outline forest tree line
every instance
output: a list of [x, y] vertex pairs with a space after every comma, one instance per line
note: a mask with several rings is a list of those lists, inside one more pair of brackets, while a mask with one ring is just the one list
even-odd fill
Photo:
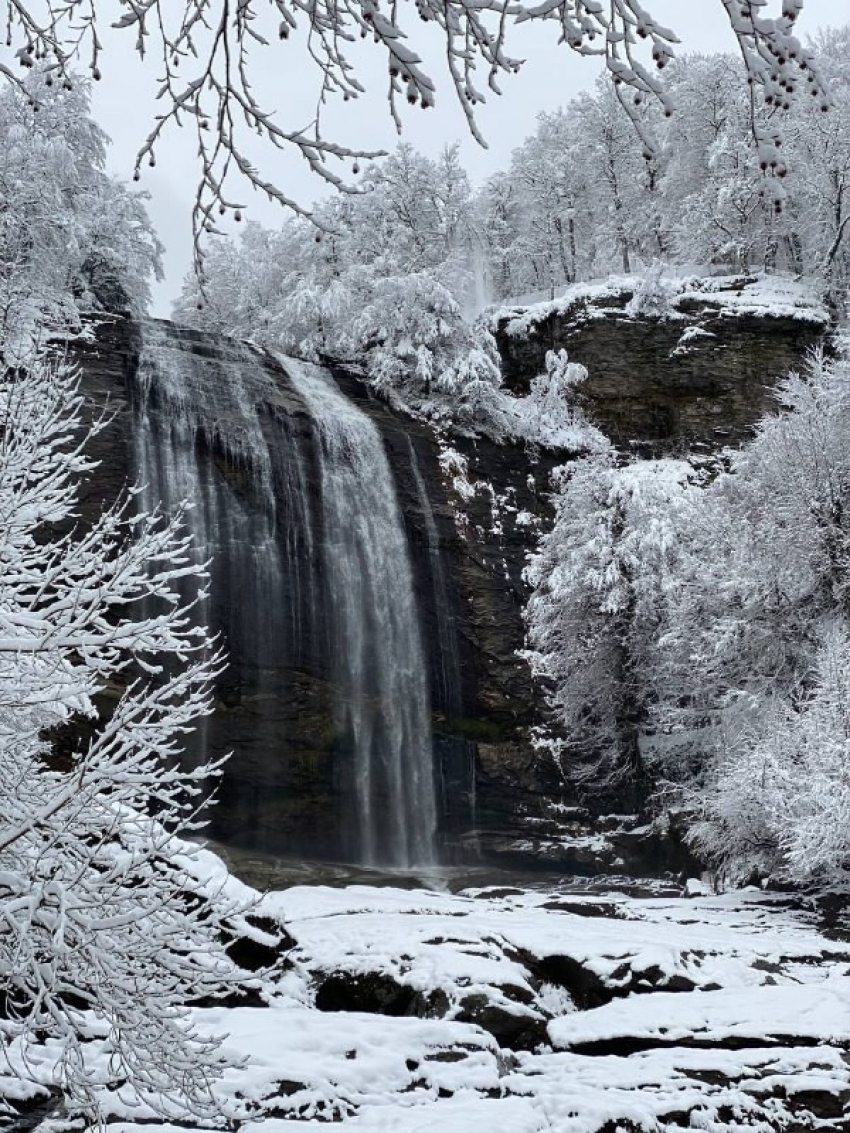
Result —
[[[351, 311], [386, 302], [385, 289], [402, 305], [410, 288], [417, 303], [455, 302], [467, 312], [534, 293], [539, 297], [568, 284], [617, 272], [640, 272], [653, 262], [730, 272], [785, 271], [823, 278], [836, 297], [845, 286], [850, 268], [850, 27], [825, 33], [818, 47], [821, 68], [829, 77], [833, 106], [824, 114], [820, 98], [799, 98], [787, 110], [753, 107], [745, 75], [733, 55], [689, 56], [670, 65], [669, 85], [676, 111], [666, 118], [654, 102], [642, 108], [660, 142], [657, 155], [649, 158], [607, 81], [557, 111], [538, 115], [536, 129], [514, 152], [509, 168], [473, 188], [454, 145], [433, 160], [402, 144], [387, 160], [364, 168], [356, 195], [338, 195], [314, 205], [314, 221], [292, 219], [273, 232], [250, 223], [239, 240], [210, 243], [204, 295], [190, 278], [179, 308], [183, 316], [210, 327], [229, 323], [233, 333], [273, 339], [291, 350], [350, 348], [375, 328], [352, 326]], [[754, 113], [758, 132], [768, 134], [782, 120], [782, 144], [772, 157], [753, 143]]]
[[[644, 153], [638, 135], [607, 79], [558, 111], [538, 116], [535, 132], [514, 152], [510, 167], [474, 189], [454, 145], [432, 160], [404, 144], [388, 157], [361, 170], [357, 194], [340, 194], [315, 204], [312, 220], [292, 216], [273, 230], [248, 221], [238, 238], [207, 237], [204, 277], [188, 276], [175, 310], [178, 320], [311, 359], [325, 353], [364, 363], [373, 386], [441, 417], [483, 418], [501, 380], [495, 343], [479, 313], [488, 305], [547, 298], [572, 283], [623, 271], [642, 274], [663, 263], [671, 273], [777, 271], [809, 276], [842, 308], [850, 266], [850, 27], [826, 32], [818, 45], [821, 69], [829, 76], [832, 104], [825, 114], [821, 99], [798, 97], [787, 111], [754, 102], [739, 60], [727, 55], [691, 56], [670, 64], [669, 86], [676, 111], [667, 118], [654, 100], [638, 107], [661, 142], [652, 157]], [[753, 144], [754, 117], [759, 137], [776, 136], [779, 148]]]

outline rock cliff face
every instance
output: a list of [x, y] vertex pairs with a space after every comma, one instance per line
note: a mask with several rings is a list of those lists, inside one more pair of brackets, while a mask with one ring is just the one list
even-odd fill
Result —
[[590, 375], [579, 391], [579, 403], [591, 420], [623, 450], [652, 455], [695, 450], [706, 452], [746, 440], [757, 420], [777, 407], [773, 391], [779, 378], [802, 364], [807, 351], [821, 341], [828, 326], [828, 313], [813, 302], [795, 307], [788, 302], [762, 308], [747, 301], [748, 290], [761, 281], [745, 278], [722, 281], [713, 291], [692, 291], [675, 299], [663, 317], [632, 317], [625, 310], [635, 294], [627, 287], [586, 294], [539, 306], [539, 312], [518, 310], [500, 313], [495, 329], [507, 386], [524, 393], [534, 375], [543, 372], [546, 351], [566, 349], [571, 360], [585, 365]]
[[[283, 364], [222, 339], [156, 324], [140, 327], [120, 318], [100, 325], [94, 342], [78, 346], [86, 396], [94, 416], [106, 407], [110, 422], [95, 440], [92, 455], [102, 463], [81, 496], [83, 519], [93, 516], [128, 484], [153, 476], [152, 492], [168, 495], [150, 461], [151, 450], [173, 448], [166, 462], [191, 464], [205, 538], [213, 549], [212, 596], [203, 616], [223, 637], [230, 664], [217, 685], [215, 712], [195, 743], [215, 755], [231, 752], [212, 817], [211, 836], [242, 852], [357, 861], [351, 738], [339, 720], [331, 610], [320, 546], [326, 534], [316, 423]], [[593, 823], [565, 792], [553, 766], [533, 751], [530, 731], [542, 717], [542, 700], [519, 653], [523, 644], [524, 564], [551, 517], [548, 480], [560, 456], [467, 436], [438, 437], [426, 423], [395, 411], [374, 396], [352, 370], [330, 367], [336, 387], [377, 426], [391, 469], [406, 537], [429, 692], [440, 855], [444, 861], [480, 855], [524, 865], [534, 861], [573, 872], [656, 872], [672, 865], [676, 837], [660, 842], [637, 822]], [[742, 438], [771, 403], [771, 387], [783, 372], [798, 364], [824, 327], [814, 319], [722, 315], [712, 304], [662, 320], [629, 318], [624, 295], [584, 301], [516, 330], [521, 311], [504, 320], [498, 332], [509, 384], [521, 392], [542, 368], [546, 349], [564, 346], [591, 370], [581, 394], [589, 415], [624, 448], [661, 453], [694, 444], [714, 448]], [[146, 376], [141, 342], [168, 333], [192, 373]], [[240, 396], [228, 399], [221, 390], [234, 366], [240, 368]], [[260, 475], [248, 450], [260, 440], [269, 454]]]
[[[434, 433], [426, 424], [395, 412], [371, 395], [355, 373], [337, 368], [332, 373], [341, 392], [376, 423], [390, 461], [407, 537], [429, 681], [442, 858], [468, 857], [521, 834], [526, 816], [535, 813], [556, 786], [536, 764], [528, 735], [541, 710], [526, 664], [516, 655], [523, 642], [522, 610], [526, 595], [520, 572], [548, 512], [546, 488], [555, 459], [529, 455], [523, 449], [465, 437], [453, 441], [456, 459], [465, 461], [469, 486], [460, 523], [457, 497]], [[212, 836], [244, 851], [348, 860], [356, 856], [346, 744], [333, 711], [333, 674], [326, 600], [314, 602], [311, 617], [301, 617], [297, 635], [275, 621], [274, 608], [304, 603], [296, 593], [258, 594], [257, 556], [268, 525], [268, 511], [248, 468], [227, 447], [245, 426], [210, 387], [208, 398], [216, 407], [214, 429], [192, 426], [187, 441], [204, 484], [215, 483], [214, 496], [253, 520], [237, 523], [207, 515], [207, 537], [217, 548], [212, 567], [212, 598], [205, 617], [224, 638], [230, 662], [216, 689], [216, 707], [199, 740], [214, 755], [232, 751], [212, 814]], [[145, 424], [138, 368], [144, 329], [120, 320], [99, 326], [96, 342], [79, 346], [85, 394], [94, 414], [106, 406], [112, 418], [93, 450], [102, 465], [83, 492], [82, 513], [90, 517], [140, 475], [140, 434], [151, 427], [162, 447], [179, 406], [155, 387], [148, 391]], [[282, 369], [272, 358], [256, 356], [263, 383], [249, 389], [263, 433], [279, 446], [294, 446], [303, 454], [304, 522], [321, 536], [320, 478], [312, 421]], [[231, 344], [181, 330], [180, 346], [210, 371], [200, 380], [223, 381], [221, 369], [233, 362]], [[322, 587], [317, 551], [301, 548], [301, 573], [314, 575]], [[278, 502], [276, 539], [286, 541], [286, 502]], [[269, 475], [278, 495], [289, 474], [281, 463]]]

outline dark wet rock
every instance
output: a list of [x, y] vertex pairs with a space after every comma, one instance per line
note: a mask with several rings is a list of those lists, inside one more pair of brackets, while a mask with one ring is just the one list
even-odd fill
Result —
[[587, 902], [578, 902], [567, 900], [553, 900], [544, 903], [541, 907], [549, 910], [562, 912], [577, 916], [595, 918], [622, 919], [625, 911], [619, 906], [606, 902], [591, 903]]
[[[544, 317], [523, 335], [509, 333], [510, 317], [501, 318], [496, 335], [508, 387], [525, 393], [534, 376], [544, 371], [546, 350], [566, 348], [571, 359], [586, 366], [590, 376], [579, 392], [579, 403], [591, 419], [624, 451], [666, 453], [694, 447], [708, 452], [747, 439], [759, 417], [775, 410], [774, 386], [791, 369], [800, 368], [806, 354], [829, 329], [827, 323], [810, 318], [732, 314], [717, 303], [698, 298], [680, 300], [671, 318], [631, 317], [624, 312], [632, 293], [624, 289], [619, 296], [577, 301], [564, 311]], [[740, 291], [749, 280], [741, 279], [728, 289]], [[686, 329], [692, 337], [682, 340]]]
[[442, 1017], [448, 1010], [448, 998], [439, 990], [426, 995], [393, 979], [390, 975], [383, 973], [354, 974], [347, 972], [337, 972], [319, 977], [315, 1002], [318, 1010], [330, 1012], [361, 1012], [393, 1016], [414, 1016], [422, 1018]]
[[850, 1128], [850, 1117], [847, 1112], [850, 1108], [850, 1090], [838, 1091], [805, 1089], [792, 1093], [789, 1098], [795, 1111], [805, 1111], [821, 1121], [839, 1122], [829, 1127], [837, 1131]]
[[9, 1110], [0, 1120], [0, 1127], [4, 1133], [32, 1133], [52, 1118], [56, 1117], [63, 1105], [61, 1097], [57, 1091], [44, 1091], [28, 1100], [6, 1100]]
[[[613, 970], [608, 978], [603, 978], [585, 964], [570, 955], [550, 955], [540, 958], [529, 958], [528, 965], [534, 976], [543, 981], [554, 984], [566, 990], [579, 1010], [588, 1010], [606, 1005], [614, 1000], [636, 994], [646, 994], [658, 991], [692, 993], [698, 985], [682, 973], [667, 973], [655, 964], [641, 968], [625, 962]], [[564, 907], [564, 911], [573, 911]]]
[[255, 934], [244, 933], [237, 936], [227, 945], [226, 950], [231, 960], [245, 971], [260, 972], [273, 967], [281, 961], [295, 944], [292, 937], [272, 922], [263, 928], [249, 921], [247, 927], [249, 933], [252, 926], [258, 930]]
[[605, 1005], [614, 998], [625, 994], [621, 989], [611, 987], [589, 968], [569, 955], [553, 955], [537, 960], [534, 966], [536, 975], [542, 979], [565, 989], [579, 1010], [586, 1010]]
[[[502, 1006], [491, 1002], [483, 993], [463, 997], [460, 1004], [460, 1010], [454, 1017], [459, 1021], [477, 1025], [494, 1037], [500, 1046], [512, 1050], [533, 1050], [548, 1041], [546, 1021], [541, 1015], [513, 1012]], [[507, 994], [511, 989], [503, 989]]]
[[572, 1053], [597, 1057], [627, 1057], [633, 1054], [659, 1049], [718, 1050], [739, 1051], [753, 1048], [784, 1047], [818, 1047], [819, 1040], [806, 1036], [782, 1035], [761, 1036], [755, 1034], [751, 1036], [730, 1035], [718, 1037], [702, 1038], [696, 1035], [665, 1040], [664, 1036], [632, 1036], [624, 1035], [603, 1039], [572, 1043], [563, 1047]]
[[536, 798], [536, 806], [529, 805], [528, 796], [522, 798], [514, 829], [493, 831], [486, 842], [490, 857], [509, 867], [533, 866], [542, 871], [586, 877], [613, 875], [637, 878], [668, 878], [699, 875], [703, 868], [685, 843], [683, 825], [680, 818], [666, 818], [660, 822], [644, 823], [640, 815], [597, 815], [578, 807], [553, 806], [544, 794]]
[[[451, 1063], [463, 1061], [468, 1056], [465, 1052], [457, 1050], [444, 1050], [426, 1056], [424, 1061], [447, 1063]], [[408, 1065], [412, 1070], [417, 1068], [418, 1064]]]
[[202, 996], [189, 1001], [187, 1006], [204, 1009], [213, 1008], [267, 1008], [267, 1001], [262, 991], [259, 981], [252, 984], [248, 983], [234, 984], [224, 994], [216, 996]]

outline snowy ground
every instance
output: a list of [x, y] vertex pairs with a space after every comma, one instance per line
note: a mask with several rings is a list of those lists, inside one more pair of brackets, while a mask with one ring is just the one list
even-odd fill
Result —
[[[257, 914], [283, 924], [291, 938], [278, 972], [265, 981], [266, 1007], [219, 1007], [196, 1012], [211, 1031], [225, 1034], [236, 1064], [220, 1086], [235, 1127], [271, 1133], [325, 1129], [328, 1122], [359, 1133], [613, 1133], [640, 1130], [850, 1130], [850, 943], [824, 936], [811, 916], [778, 897], [751, 890], [726, 896], [638, 897], [571, 887], [479, 889], [450, 893], [356, 885], [343, 888], [299, 886], [263, 897]], [[109, 1102], [116, 1133], [171, 1128], [113, 1096]], [[56, 1122], [26, 1125], [48, 1133]], [[44, 1049], [45, 1076], [53, 1052]]]

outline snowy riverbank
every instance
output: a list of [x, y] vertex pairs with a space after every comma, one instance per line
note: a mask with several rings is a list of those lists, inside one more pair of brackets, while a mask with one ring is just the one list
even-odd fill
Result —
[[[235, 1064], [217, 1088], [236, 1127], [267, 1133], [324, 1128], [329, 1121], [357, 1131], [469, 1133], [611, 1133], [615, 1130], [745, 1129], [845, 1129], [844, 1106], [850, 1099], [850, 943], [820, 930], [814, 916], [777, 895], [750, 890], [713, 897], [692, 886], [693, 896], [637, 896], [564, 884], [530, 889], [489, 887], [453, 893], [390, 887], [301, 885], [263, 896], [250, 919], [258, 928], [254, 960], [268, 953], [269, 934], [282, 929], [277, 970], [258, 979], [253, 1004], [194, 1008], [205, 1030], [224, 1035]], [[117, 1133], [142, 1128], [172, 1129], [117, 1090], [104, 1101]], [[246, 891], [206, 852], [201, 858], [208, 885], [235, 896]], [[37, 1071], [47, 1084], [58, 1048], [47, 1046]], [[17, 1129], [65, 1129], [55, 1118], [38, 1123], [33, 1113]], [[21, 1099], [20, 1082], [0, 1081], [5, 1097]]]

